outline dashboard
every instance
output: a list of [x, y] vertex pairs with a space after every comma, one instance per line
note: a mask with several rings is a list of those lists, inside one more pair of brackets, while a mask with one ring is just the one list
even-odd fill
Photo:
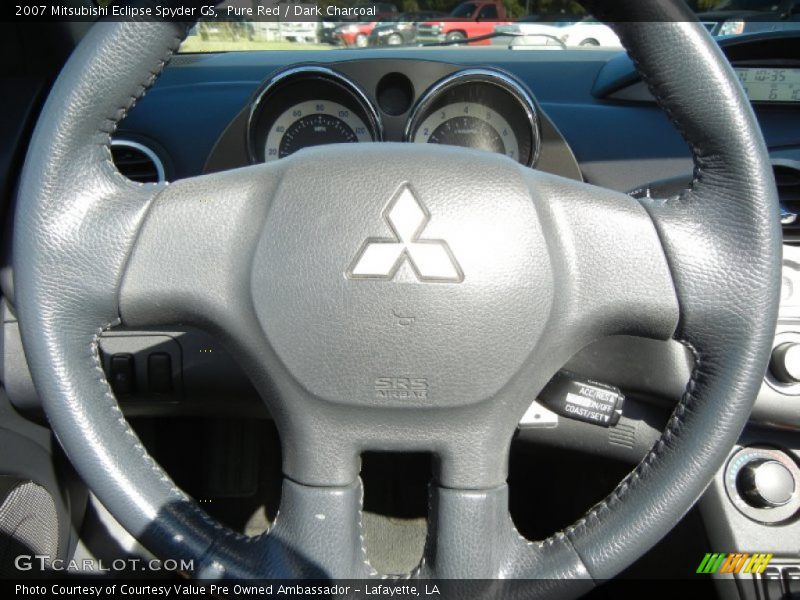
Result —
[[[440, 101], [468, 102], [471, 93], [485, 106], [487, 91], [498, 85], [478, 85], [456, 76], [454, 89], [427, 94], [454, 74], [476, 69], [506, 75], [523, 89], [521, 105], [517, 94], [500, 92], [508, 101], [508, 107], [495, 106], [508, 123], [532, 104], [534, 126], [531, 132], [534, 168], [625, 192], [662, 180], [685, 176], [693, 171], [689, 151], [636, 73], [634, 66], [623, 52], [602, 49], [543, 51], [461, 47], [278, 51], [176, 55], [163, 75], [120, 126], [116, 140], [143, 144], [160, 157], [168, 181], [241, 166], [280, 156], [282, 142], [284, 153], [307, 143], [308, 137], [319, 139], [319, 130], [284, 131], [292, 123], [289, 108], [301, 100], [314, 102], [298, 110], [316, 109], [316, 99], [341, 104], [355, 121], [335, 132], [338, 123], [323, 114], [323, 127], [339, 139], [349, 135], [392, 143], [414, 143], [408, 131], [416, 109], [422, 107], [413, 126], [416, 133], [425, 133], [419, 126]], [[797, 69], [794, 39], [784, 34], [763, 34], [746, 43], [738, 40], [720, 42], [736, 68]], [[799, 160], [800, 134], [798, 102], [753, 102], [770, 150], [776, 159]], [[479, 135], [477, 130], [454, 126], [444, 138], [462, 137], [461, 143], [491, 143], [492, 128]], [[321, 83], [320, 68], [335, 71], [334, 81]], [[266, 156], [267, 136], [272, 128], [273, 157]], [[526, 127], [514, 131], [517, 138], [527, 138]], [[426, 98], [433, 100], [427, 109], [423, 105]], [[324, 109], [330, 113], [335, 107], [329, 103]], [[319, 84], [321, 95], [310, 89]], [[291, 73], [311, 69], [312, 73]]]

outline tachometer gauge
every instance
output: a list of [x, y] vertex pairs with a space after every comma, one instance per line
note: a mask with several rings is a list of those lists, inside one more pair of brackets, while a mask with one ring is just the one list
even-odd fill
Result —
[[303, 148], [325, 144], [342, 143], [369, 142], [373, 139], [367, 126], [353, 111], [336, 102], [317, 100], [310, 100], [295, 105], [283, 112], [274, 122], [267, 135], [264, 153], [265, 160], [270, 161], [285, 157]]
[[530, 94], [524, 86], [509, 75], [499, 71], [481, 68], [458, 71], [439, 81], [423, 94], [413, 110], [406, 127], [406, 141], [418, 143], [437, 143], [464, 147], [503, 154], [524, 165], [534, 166], [538, 157], [540, 144], [540, 128], [536, 106]]
[[511, 126], [503, 116], [487, 106], [474, 102], [461, 102], [447, 105], [430, 114], [417, 129], [412, 142], [421, 143], [434, 143], [467, 147], [504, 154], [515, 160], [519, 159], [519, 144]]
[[315, 65], [306, 65], [283, 70], [269, 79], [258, 94], [252, 106], [247, 134], [251, 162], [273, 161], [290, 155], [304, 148], [326, 144], [380, 141], [382, 134], [381, 124], [376, 111], [363, 91], [343, 75], [329, 68]]

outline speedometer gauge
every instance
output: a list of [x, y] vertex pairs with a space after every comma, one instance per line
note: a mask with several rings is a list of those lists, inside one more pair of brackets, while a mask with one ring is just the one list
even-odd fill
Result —
[[251, 163], [278, 160], [305, 148], [327, 144], [381, 141], [382, 127], [375, 108], [364, 92], [346, 76], [329, 68], [316, 65], [303, 65], [280, 71], [265, 82], [252, 105], [247, 130], [247, 142]]
[[519, 146], [515, 133], [506, 119], [496, 111], [482, 104], [474, 102], [463, 102], [446, 105], [432, 113], [420, 124], [412, 141], [418, 143], [434, 143], [467, 147], [504, 154], [517, 161], [519, 157]]
[[363, 142], [373, 141], [367, 125], [351, 110], [336, 102], [319, 100], [309, 100], [292, 106], [283, 112], [273, 123], [266, 137], [264, 156], [266, 161], [276, 160], [289, 155], [303, 148], [325, 144]]
[[506, 73], [492, 69], [481, 68], [458, 71], [437, 82], [423, 94], [413, 110], [406, 126], [406, 141], [418, 143], [434, 143], [458, 146], [502, 154], [524, 165], [534, 166], [538, 157], [540, 144], [540, 127], [536, 105], [527, 89], [522, 84]]

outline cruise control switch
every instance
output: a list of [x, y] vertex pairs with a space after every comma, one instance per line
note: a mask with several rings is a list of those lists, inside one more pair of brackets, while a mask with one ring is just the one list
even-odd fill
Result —
[[540, 393], [538, 399], [540, 403], [559, 415], [597, 425], [608, 427], [615, 425], [621, 416], [624, 400], [624, 396], [618, 388], [592, 380], [582, 378], [571, 372], [562, 370], [558, 372]]

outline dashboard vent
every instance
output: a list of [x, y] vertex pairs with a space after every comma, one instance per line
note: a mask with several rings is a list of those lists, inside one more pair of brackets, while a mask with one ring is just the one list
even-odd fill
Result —
[[165, 173], [163, 163], [154, 151], [141, 143], [125, 140], [113, 140], [111, 146], [112, 158], [117, 169], [126, 177], [134, 181], [142, 183], [155, 183], [165, 181]]
[[792, 165], [778, 163], [773, 165], [782, 214], [783, 237], [785, 242], [800, 243], [800, 164]]

